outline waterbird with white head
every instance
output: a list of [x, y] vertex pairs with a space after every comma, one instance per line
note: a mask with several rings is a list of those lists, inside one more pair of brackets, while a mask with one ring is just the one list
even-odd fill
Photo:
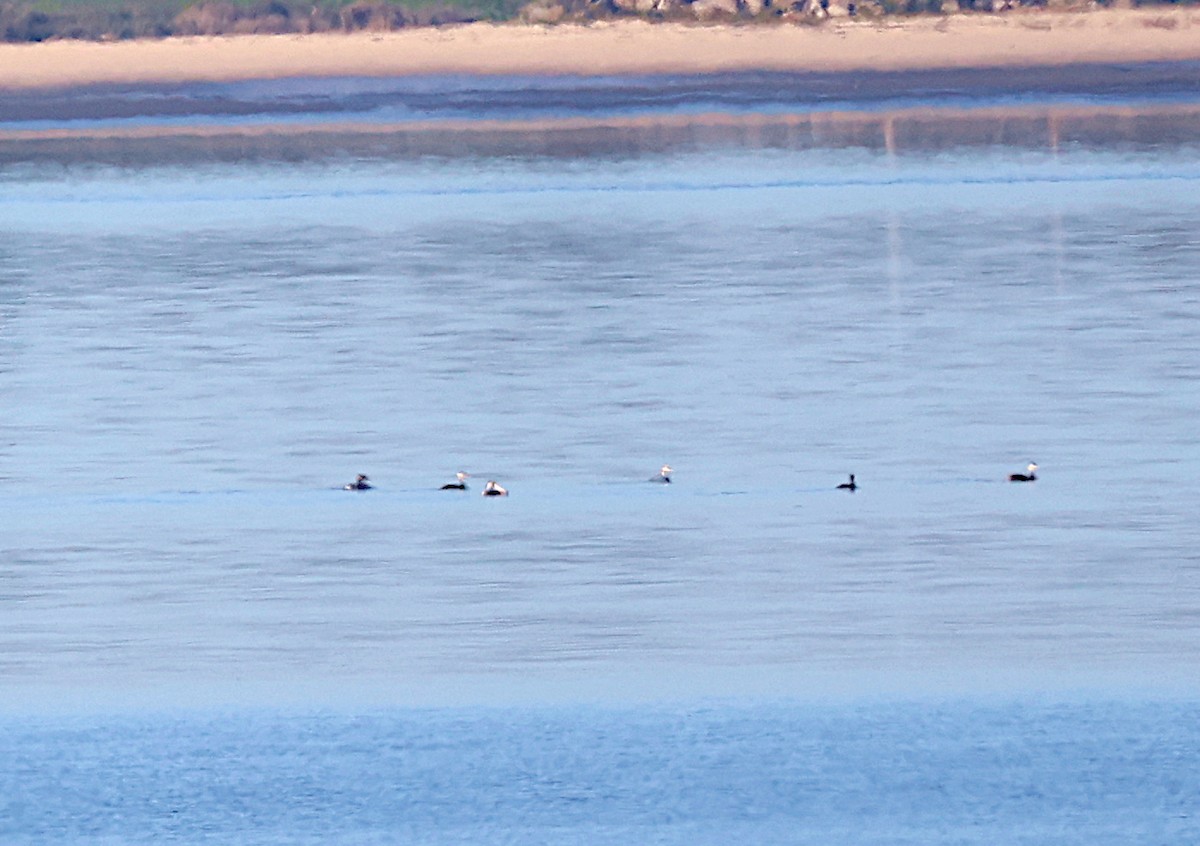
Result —
[[1028, 464], [1026, 473], [1016, 473], [1008, 475], [1008, 481], [1013, 482], [1029, 482], [1036, 481], [1036, 472], [1038, 465], [1032, 462]]

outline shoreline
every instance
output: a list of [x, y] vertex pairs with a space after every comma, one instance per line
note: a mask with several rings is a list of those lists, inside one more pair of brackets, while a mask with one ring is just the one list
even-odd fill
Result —
[[248, 124], [220, 125], [197, 123], [182, 125], [80, 126], [39, 129], [0, 129], [0, 141], [126, 140], [180, 138], [260, 137], [282, 135], [304, 136], [430, 134], [526, 135], [565, 132], [724, 128], [756, 132], [772, 128], [801, 129], [876, 126], [881, 138], [899, 124], [1032, 122], [1048, 128], [1050, 138], [1065, 124], [1139, 119], [1166, 120], [1185, 118], [1200, 127], [1200, 104], [1110, 105], [1041, 105], [1018, 106], [950, 107], [913, 106], [878, 111], [838, 110], [805, 112], [732, 114], [720, 112], [584, 117], [498, 119], [452, 119], [373, 122], [354, 120], [314, 123], [265, 122]]
[[1017, 10], [1005, 13], [823, 21], [820, 25], [694, 25], [624, 21], [583, 25], [471, 24], [378, 33], [220, 36], [119, 42], [52, 41], [35, 44], [0, 44], [0, 92], [87, 86], [251, 81], [301, 77], [386, 77], [436, 75], [604, 76], [714, 73], [740, 71], [836, 72], [1049, 66], [1081, 64], [1200, 61], [1200, 8], [1074, 11]]
[[761, 149], [871, 149], [893, 155], [915, 150], [932, 151], [999, 145], [1055, 153], [1068, 148], [1105, 148], [1167, 143], [1193, 143], [1200, 135], [1200, 104], [1143, 106], [1063, 106], [960, 108], [918, 107], [885, 111], [734, 115], [717, 113], [597, 118], [420, 121], [403, 123], [262, 124], [249, 126], [149, 126], [0, 130], [0, 166], [11, 161], [104, 162], [126, 166], [185, 161], [238, 161], [248, 158], [288, 161], [327, 157], [332, 149], [355, 158], [382, 158], [539, 155], [568, 158], [585, 153], [643, 154], [693, 148], [731, 147]]

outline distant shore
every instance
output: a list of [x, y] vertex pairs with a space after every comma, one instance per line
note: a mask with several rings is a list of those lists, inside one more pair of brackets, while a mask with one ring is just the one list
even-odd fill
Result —
[[144, 84], [344, 76], [382, 77], [429, 74], [610, 75], [744, 71], [834, 71], [1053, 66], [1073, 64], [1200, 60], [1200, 9], [1156, 7], [1152, 9], [1073, 12], [1017, 10], [1000, 14], [963, 14], [868, 20], [838, 19], [815, 25], [690, 25], [631, 21], [585, 25], [472, 24], [375, 33], [205, 37], [101, 43], [63, 40], [31, 44], [0, 44], [0, 89], [13, 90], [105, 84]]

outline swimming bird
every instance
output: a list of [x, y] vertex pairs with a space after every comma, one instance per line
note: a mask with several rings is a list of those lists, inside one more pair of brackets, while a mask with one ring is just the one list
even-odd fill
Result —
[[366, 475], [362, 474], [358, 474], [354, 482], [348, 484], [343, 487], [344, 490], [368, 490], [372, 488]]
[[508, 492], [505, 488], [501, 487], [496, 481], [488, 480], [482, 493], [483, 496], [507, 496]]
[[1013, 482], [1031, 482], [1036, 480], [1036, 471], [1039, 466], [1035, 463], [1030, 463], [1027, 467], [1027, 474], [1014, 473], [1008, 476], [1008, 481]]
[[854, 492], [857, 488], [854, 474], [849, 474], [849, 482], [838, 485], [836, 489], [842, 489]]
[[664, 464], [661, 468], [658, 476], [650, 478], [649, 481], [659, 483], [671, 483], [670, 475], [674, 470], [668, 465]]
[[465, 479], [469, 477], [469, 474], [464, 472], [456, 473], [457, 483], [449, 483], [441, 486], [440, 490], [467, 490]]

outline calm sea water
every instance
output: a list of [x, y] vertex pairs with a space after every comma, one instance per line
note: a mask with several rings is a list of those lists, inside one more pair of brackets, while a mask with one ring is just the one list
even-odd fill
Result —
[[[325, 158], [163, 166], [9, 165], [0, 175], [0, 707], [0, 836], [7, 842], [623, 842], [1060, 843], [1193, 843], [1200, 585], [1200, 341], [1200, 154], [1174, 144], [1133, 150], [976, 148], [936, 153], [742, 147], [564, 157]], [[467, 494], [435, 490], [461, 469], [472, 473]], [[1032, 460], [1041, 466], [1033, 486], [1003, 481]], [[377, 486], [362, 494], [337, 489], [361, 471]], [[478, 496], [493, 477], [512, 491], [506, 500]], [[665, 461], [676, 469], [670, 487], [647, 482]], [[834, 490], [852, 472], [860, 490]]]

